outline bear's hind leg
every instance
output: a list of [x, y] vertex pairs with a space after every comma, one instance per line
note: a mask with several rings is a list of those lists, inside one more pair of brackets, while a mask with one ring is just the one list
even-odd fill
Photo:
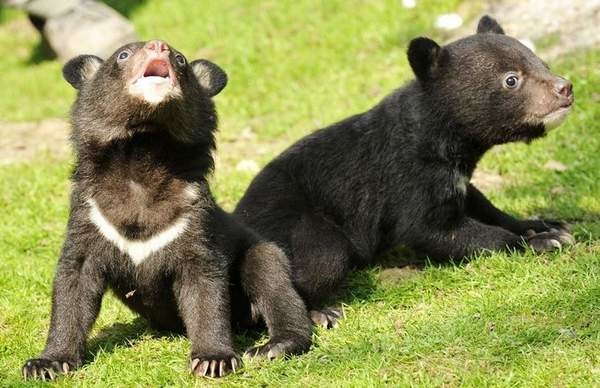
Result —
[[330, 327], [338, 320], [344, 315], [336, 308], [322, 309], [322, 303], [329, 299], [338, 288], [348, 272], [352, 264], [352, 257], [356, 256], [355, 250], [350, 242], [337, 226], [320, 216], [304, 214], [301, 218], [299, 223], [293, 228], [291, 238], [292, 266], [293, 280], [296, 287], [306, 302], [315, 324]]
[[311, 343], [312, 329], [309, 321], [304, 303], [294, 287], [291, 278], [290, 267], [288, 259], [282, 250], [275, 243], [265, 242], [259, 242], [250, 248], [246, 253], [241, 266], [241, 283], [253, 307], [264, 320], [268, 330], [270, 339], [267, 344], [254, 347], [246, 351], [246, 355], [255, 356], [261, 355], [271, 359], [286, 355], [297, 354], [307, 351]]

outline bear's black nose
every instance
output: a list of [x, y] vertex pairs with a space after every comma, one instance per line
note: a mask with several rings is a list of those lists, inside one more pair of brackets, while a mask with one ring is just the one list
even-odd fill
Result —
[[563, 78], [557, 78], [557, 80], [555, 83], [554, 87], [554, 91], [559, 95], [564, 97], [569, 98], [571, 97], [573, 93], [572, 90], [573, 86], [571, 82], [570, 81]]

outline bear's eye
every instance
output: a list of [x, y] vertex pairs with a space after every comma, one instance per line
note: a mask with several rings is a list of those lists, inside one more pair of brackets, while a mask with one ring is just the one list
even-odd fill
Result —
[[125, 60], [130, 56], [130, 52], [127, 50], [125, 50], [119, 53], [117, 58], [119, 62], [121, 62]]
[[179, 65], [184, 66], [186, 62], [185, 58], [180, 54], [177, 54], [175, 57], [175, 59]]
[[519, 77], [515, 74], [510, 74], [505, 77], [504, 82], [504, 87], [508, 89], [512, 89], [516, 88], [519, 84]]

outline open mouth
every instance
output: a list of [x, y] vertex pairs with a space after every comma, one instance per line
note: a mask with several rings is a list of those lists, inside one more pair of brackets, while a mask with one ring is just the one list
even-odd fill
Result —
[[169, 78], [169, 66], [166, 61], [162, 60], [152, 60], [147, 66], [143, 74], [143, 77], [152, 77]]
[[142, 69], [139, 74], [139, 77], [135, 79], [129, 88], [130, 94], [142, 99], [151, 104], [157, 104], [169, 98], [180, 94], [180, 90], [170, 64], [167, 60], [160, 58], [156, 58], [149, 61]]

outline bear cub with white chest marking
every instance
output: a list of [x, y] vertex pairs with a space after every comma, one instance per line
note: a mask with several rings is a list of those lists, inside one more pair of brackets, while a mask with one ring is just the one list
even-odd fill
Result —
[[286, 250], [292, 264], [294, 284], [312, 311], [311, 316], [317, 323], [329, 326], [341, 315], [332, 309], [318, 310], [323, 302], [340, 283], [351, 267], [360, 267], [373, 263], [380, 253], [402, 243], [433, 257], [459, 258], [481, 251], [521, 249], [528, 245], [538, 251], [556, 249], [574, 240], [562, 223], [548, 220], [519, 220], [497, 209], [470, 181], [476, 165], [485, 152], [496, 145], [517, 141], [531, 142], [565, 120], [573, 102], [572, 86], [570, 82], [551, 73], [545, 63], [516, 39], [506, 36], [496, 21], [486, 16], [480, 20], [477, 33], [442, 47], [428, 38], [415, 38], [408, 47], [408, 60], [417, 78], [387, 97], [372, 109], [315, 132], [296, 143], [270, 163], [253, 181], [234, 212], [242, 221]]
[[226, 74], [216, 65], [202, 59], [188, 63], [183, 55], [161, 40], [127, 44], [105, 61], [87, 54], [73, 59], [64, 66], [63, 75], [79, 92], [72, 111], [73, 141], [77, 158], [72, 180], [71, 208], [66, 239], [54, 280], [50, 329], [45, 349], [39, 358], [27, 361], [23, 368], [24, 378], [53, 379], [80, 366], [84, 360], [86, 339], [99, 311], [103, 294], [108, 287], [129, 307], [144, 317], [157, 329], [185, 332], [191, 341], [190, 367], [194, 374], [218, 377], [234, 371], [241, 365], [232, 345], [232, 323], [262, 319], [268, 328], [270, 341], [249, 351], [271, 358], [305, 351], [311, 343], [311, 326], [303, 301], [292, 286], [287, 258], [277, 246], [262, 240], [258, 235], [236, 222], [215, 203], [206, 179], [213, 167], [214, 132], [217, 126], [217, 116], [211, 97], [220, 92], [227, 82]]

